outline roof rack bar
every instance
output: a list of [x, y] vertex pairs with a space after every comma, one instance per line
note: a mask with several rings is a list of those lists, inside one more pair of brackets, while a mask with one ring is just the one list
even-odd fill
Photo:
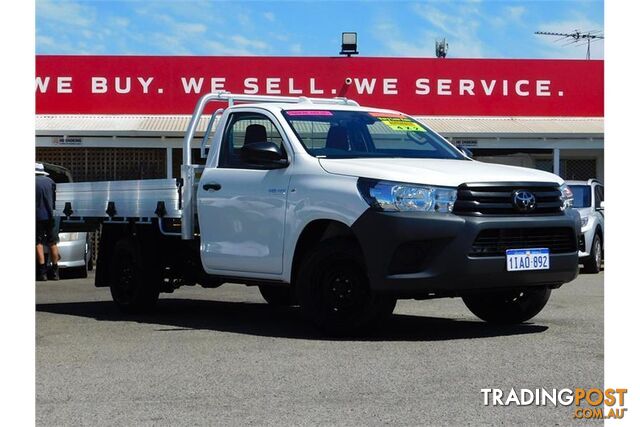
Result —
[[[196, 129], [205, 107], [210, 102], [228, 102], [229, 107], [233, 106], [237, 102], [260, 102], [289, 103], [293, 104], [298, 103], [345, 105], [358, 106], [358, 103], [350, 99], [338, 97], [334, 98], [310, 98], [302, 96], [298, 97], [267, 95], [236, 94], [226, 91], [210, 92], [202, 96], [197, 103], [186, 132], [183, 142], [183, 165], [191, 165], [192, 161], [190, 147], [195, 135]], [[210, 120], [216, 118], [214, 113]]]
[[266, 95], [236, 94], [226, 91], [221, 91], [217, 92], [213, 92], [205, 96], [210, 101], [227, 101], [231, 107], [237, 102], [263, 102], [286, 103], [301, 103], [322, 104], [347, 105], [358, 106], [359, 104], [355, 101], [343, 97], [327, 98], [309, 98], [304, 96], [296, 97], [288, 96]]

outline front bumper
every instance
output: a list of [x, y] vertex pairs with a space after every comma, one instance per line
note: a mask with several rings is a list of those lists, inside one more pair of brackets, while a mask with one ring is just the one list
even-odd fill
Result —
[[584, 236], [580, 238], [584, 241], [584, 245], [581, 245], [579, 253], [579, 258], [586, 258], [590, 256], [591, 251], [591, 247], [596, 233], [596, 228], [594, 219], [590, 219], [587, 226], [583, 227], [581, 231], [582, 236]]
[[[547, 286], [556, 287], [577, 277], [579, 267], [578, 262], [577, 241], [580, 230], [580, 218], [577, 212], [570, 210], [561, 215], [530, 217], [477, 217], [448, 214], [411, 212], [384, 212], [368, 210], [352, 225], [363, 252], [372, 289], [377, 292], [390, 293], [401, 297], [412, 298], [436, 296], [453, 296], [500, 288], [518, 288], [532, 286]], [[505, 255], [476, 257], [470, 255], [475, 239], [482, 230], [501, 229], [544, 228], [570, 228], [575, 239], [575, 251], [566, 253], [550, 253], [550, 270], [507, 272]], [[410, 257], [413, 271], [407, 272], [403, 262]]]

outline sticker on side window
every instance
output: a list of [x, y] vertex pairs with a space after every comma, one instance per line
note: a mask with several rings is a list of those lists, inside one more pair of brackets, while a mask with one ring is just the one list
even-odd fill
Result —
[[398, 131], [415, 132], [426, 132], [426, 130], [418, 124], [412, 120], [405, 116], [399, 114], [387, 113], [381, 113], [373, 112], [369, 114], [373, 116], [379, 120], [385, 125], [392, 130]]
[[290, 111], [286, 111], [286, 114], [290, 116], [332, 116], [332, 112], [331, 111], [321, 110], [288, 110]]

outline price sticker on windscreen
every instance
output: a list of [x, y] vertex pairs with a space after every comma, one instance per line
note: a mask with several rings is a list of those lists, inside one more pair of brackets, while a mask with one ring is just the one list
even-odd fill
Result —
[[372, 113], [372, 115], [380, 120], [384, 124], [389, 128], [396, 131], [403, 131], [424, 132], [426, 130], [412, 120], [404, 116], [400, 115], [385, 114], [383, 115], [379, 113]]

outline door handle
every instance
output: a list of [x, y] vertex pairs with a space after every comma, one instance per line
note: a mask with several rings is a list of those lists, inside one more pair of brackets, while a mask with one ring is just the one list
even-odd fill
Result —
[[208, 183], [203, 185], [203, 189], [206, 191], [211, 191], [209, 190], [217, 191], [221, 189], [223, 187], [218, 183]]

